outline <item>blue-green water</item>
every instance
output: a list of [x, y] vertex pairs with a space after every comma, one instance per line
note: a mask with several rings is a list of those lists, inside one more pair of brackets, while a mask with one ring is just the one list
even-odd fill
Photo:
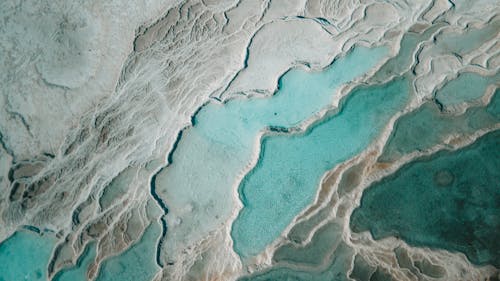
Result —
[[283, 280], [304, 281], [347, 281], [348, 280], [346, 273], [350, 269], [353, 252], [351, 248], [347, 246], [344, 242], [340, 242], [326, 267], [319, 267], [299, 270], [294, 268], [283, 266], [277, 266], [263, 272], [259, 272], [253, 275], [240, 278], [239, 281], [279, 281]]
[[245, 178], [240, 187], [240, 193], [244, 206], [234, 223], [231, 234], [236, 252], [244, 257], [258, 254], [281, 233], [297, 213], [310, 203], [314, 197], [321, 178], [324, 172], [364, 149], [380, 132], [392, 116], [406, 104], [408, 98], [409, 86], [406, 79], [399, 79], [383, 85], [364, 88], [355, 91], [347, 98], [340, 111], [314, 126], [304, 134], [296, 135], [278, 135], [266, 137], [262, 140], [262, 148], [259, 163]]
[[361, 255], [357, 254], [354, 259], [353, 263], [353, 267], [351, 272], [352, 273], [348, 276], [356, 281], [369, 281], [371, 277], [374, 273], [376, 269], [376, 268], [370, 265]]
[[273, 262], [279, 263], [280, 262], [284, 262], [290, 264], [304, 265], [313, 267], [317, 267], [324, 263], [328, 256], [331, 255], [332, 251], [341, 240], [343, 228], [341, 224], [333, 222], [329, 222], [317, 230], [311, 239], [311, 242], [305, 246], [298, 246], [291, 243], [283, 245], [276, 250], [273, 255]]
[[408, 153], [429, 149], [435, 145], [443, 142], [447, 136], [453, 134], [468, 135], [480, 129], [494, 125], [500, 121], [500, 95], [498, 89], [487, 106], [473, 107], [468, 109], [465, 113], [460, 115], [448, 114], [441, 112], [436, 104], [428, 102], [415, 111], [402, 117], [396, 122], [394, 130], [379, 160], [382, 162], [388, 162], [393, 161]]
[[498, 81], [499, 75], [489, 76], [482, 76], [475, 73], [461, 73], [456, 79], [452, 80], [445, 85], [442, 89], [437, 91], [436, 98], [442, 105], [447, 106], [458, 104], [463, 102], [467, 102], [473, 100], [478, 99], [483, 96], [486, 90], [487, 86]]
[[[184, 133], [172, 157], [172, 164], [157, 176], [157, 188], [169, 207], [171, 215], [179, 216], [183, 225], [195, 226], [197, 231], [190, 231], [188, 235], [197, 236], [191, 239], [202, 239], [208, 231], [213, 230], [212, 226], [225, 221], [229, 218], [233, 209], [234, 200], [220, 200], [220, 198], [227, 198], [235, 184], [235, 180], [251, 160], [258, 132], [270, 126], [290, 128], [295, 126], [332, 104], [335, 91], [342, 85], [363, 74], [380, 62], [383, 57], [387, 55], [388, 50], [384, 47], [370, 49], [358, 47], [344, 57], [336, 61], [324, 71], [308, 73], [298, 69], [289, 70], [279, 81], [279, 91], [271, 98], [235, 99], [223, 105], [210, 103], [203, 107], [194, 119], [194, 127]], [[186, 240], [186, 233], [179, 231], [172, 231], [166, 234], [176, 241]], [[185, 209], [188, 205], [194, 210], [202, 210], [195, 214], [191, 213], [184, 215], [176, 211]], [[303, 193], [310, 193], [308, 197], [312, 196], [313, 188], [306, 188]]]
[[157, 240], [161, 233], [161, 229], [158, 223], [154, 222], [149, 226], [148, 226], [140, 240], [123, 253], [118, 256], [109, 258], [109, 259], [103, 262], [96, 281], [112, 281], [116, 280], [125, 281], [146, 281], [151, 280], [160, 269], [156, 264], [155, 258], [156, 256], [156, 248]]
[[[24, 231], [19, 231], [0, 245], [0, 281], [35, 280], [46, 280], [47, 276], [47, 268], [49, 260], [56, 242], [55, 238], [49, 235], [45, 235], [41, 236], [35, 233]], [[146, 281], [152, 279], [159, 269], [155, 261], [157, 239], [161, 232], [160, 226], [156, 223], [152, 223], [145, 231], [140, 240], [123, 253], [103, 261], [96, 281], [112, 281], [116, 280], [125, 281]], [[88, 280], [87, 275], [87, 271], [90, 264], [94, 261], [96, 254], [96, 243], [91, 243], [86, 249], [75, 266], [64, 269], [55, 276], [53, 280], [58, 281], [80, 281]]]
[[392, 76], [399, 77], [403, 73], [407, 71], [410, 67], [413, 62], [413, 54], [417, 49], [418, 45], [424, 41], [429, 39], [438, 29], [444, 25], [443, 23], [436, 23], [421, 33], [408, 32], [404, 34], [400, 44], [400, 48], [398, 54], [387, 61], [380, 70], [375, 73], [373, 77], [373, 81], [383, 81], [388, 78]]
[[461, 55], [465, 54], [479, 47], [487, 41], [493, 38], [497, 34], [500, 27], [500, 21], [497, 20], [492, 22], [486, 26], [480, 29], [470, 28], [464, 32], [460, 34], [454, 33], [444, 33], [437, 37], [436, 41], [438, 48], [440, 48], [442, 53], [457, 53]]
[[89, 267], [94, 260], [96, 256], [96, 243], [92, 243], [87, 246], [84, 252], [77, 262], [76, 266], [65, 269], [61, 271], [54, 277], [53, 281], [71, 281], [86, 280], [87, 272]]
[[500, 228], [500, 130], [483, 136], [472, 145], [456, 151], [442, 151], [431, 157], [424, 158], [408, 164], [403, 167], [393, 175], [375, 183], [364, 192], [360, 207], [355, 210], [351, 217], [351, 228], [357, 232], [369, 230], [375, 239], [391, 236], [399, 236], [411, 245], [431, 247], [463, 252], [474, 264], [492, 264], [500, 267], [500, 242], [498, 235]]
[[47, 280], [47, 268], [49, 259], [56, 241], [54, 236], [50, 234], [40, 235], [34, 232], [22, 230], [14, 234], [0, 245], [0, 281], [19, 281], [24, 280], [28, 281], [43, 280]]

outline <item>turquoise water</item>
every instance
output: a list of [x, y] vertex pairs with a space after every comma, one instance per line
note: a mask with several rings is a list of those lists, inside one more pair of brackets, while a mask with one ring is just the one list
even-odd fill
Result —
[[391, 236], [400, 237], [412, 245], [444, 249], [463, 252], [474, 264], [491, 264], [500, 267], [500, 241], [498, 237], [500, 226], [500, 130], [481, 137], [476, 143], [457, 151], [442, 151], [431, 157], [424, 158], [408, 164], [403, 167], [393, 175], [375, 183], [364, 192], [360, 207], [355, 209], [351, 217], [351, 228], [357, 232], [369, 230], [375, 239]]
[[[279, 80], [279, 91], [271, 98], [235, 99], [223, 105], [211, 103], [203, 107], [194, 119], [194, 127], [184, 133], [172, 157], [172, 164], [158, 175], [156, 185], [160, 194], [167, 204], [170, 216], [176, 216], [182, 220], [180, 227], [193, 227], [197, 230], [173, 231], [175, 226], [169, 225], [171, 231], [167, 234], [173, 241], [194, 240], [201, 239], [209, 231], [213, 230], [213, 226], [226, 221], [233, 209], [233, 200], [219, 200], [227, 197], [236, 183], [235, 180], [251, 160], [258, 132], [270, 126], [290, 128], [299, 124], [332, 103], [335, 90], [341, 85], [365, 73], [379, 62], [389, 51], [384, 47], [370, 49], [357, 47], [344, 58], [339, 59], [323, 71], [308, 73], [298, 69], [292, 69]], [[182, 213], [188, 207], [196, 212]], [[311, 187], [305, 191], [311, 193]]]
[[69, 281], [86, 280], [87, 270], [94, 260], [96, 256], [96, 243], [92, 243], [87, 246], [84, 252], [77, 262], [76, 266], [65, 269], [61, 271], [54, 277], [53, 281]]
[[466, 32], [461, 34], [451, 33], [445, 33], [441, 35], [436, 37], [437, 46], [441, 49], [443, 53], [457, 53], [462, 55], [467, 53], [479, 47], [487, 41], [493, 38], [497, 34], [500, 27], [500, 21], [497, 20], [480, 29], [469, 28]]
[[17, 232], [0, 245], [0, 281], [19, 281], [23, 280], [30, 281], [47, 279], [47, 268], [49, 259], [52, 253], [52, 250], [55, 245], [55, 237], [49, 234], [40, 235], [30, 231], [22, 230]]
[[295, 243], [300, 244], [307, 240], [312, 229], [316, 226], [323, 221], [327, 219], [331, 212], [331, 210], [327, 208], [323, 208], [308, 219], [298, 223], [293, 226], [288, 233], [287, 238]]
[[[500, 89], [496, 89], [496, 90], [491, 100], [486, 109], [486, 111], [490, 116], [496, 120], [500, 120]], [[476, 121], [474, 122], [479, 122], [483, 120], [479, 119], [480, 120]]]
[[357, 254], [354, 259], [353, 263], [353, 267], [351, 272], [352, 273], [348, 276], [356, 281], [368, 281], [374, 273], [376, 270], [376, 268], [370, 265], [361, 255]]
[[498, 89], [489, 104], [485, 106], [469, 108], [464, 114], [458, 116], [441, 112], [436, 104], [430, 102], [425, 104], [415, 111], [407, 115], [402, 117], [396, 122], [394, 131], [384, 149], [379, 161], [384, 162], [388, 162], [393, 161], [410, 152], [429, 149], [435, 145], [443, 142], [448, 135], [453, 134], [457, 134], [464, 135], [471, 134], [479, 129], [494, 125], [500, 121], [500, 95]]
[[[416, 110], [399, 119], [395, 125], [395, 129], [379, 161], [388, 162], [393, 161], [405, 154], [415, 151], [428, 149], [437, 144], [442, 143], [449, 134], [469, 134], [500, 121], [499, 110], [495, 109], [500, 101], [498, 93], [489, 107], [476, 107], [468, 109], [465, 114], [459, 116], [441, 112], [437, 104], [429, 102]], [[472, 73], [462, 73], [455, 79], [445, 84], [435, 95], [437, 101], [445, 107], [476, 99], [484, 95], [487, 86], [497, 82], [499, 74], [485, 77]], [[403, 36], [400, 50], [397, 56], [389, 60], [373, 77], [377, 80], [382, 80], [391, 75], [398, 75], [399, 72], [408, 67], [411, 61], [411, 55], [418, 43], [428, 39], [442, 25], [436, 24], [420, 34], [408, 33]], [[496, 21], [494, 25], [488, 26], [482, 29], [471, 29], [463, 34], [442, 34], [437, 37], [438, 46], [443, 50], [451, 48], [455, 52], [468, 52], [477, 47], [496, 33], [494, 26], [498, 26], [500, 22]]]
[[239, 281], [283, 281], [287, 280], [300, 281], [345, 281], [349, 280], [346, 275], [346, 272], [350, 269], [353, 252], [351, 248], [347, 246], [344, 242], [340, 242], [335, 251], [332, 258], [326, 267], [318, 267], [305, 270], [301, 270], [283, 266], [274, 267], [267, 271], [257, 273], [253, 275], [240, 278]]
[[289, 243], [278, 248], [274, 253], [273, 258], [273, 262], [285, 262], [289, 264], [305, 265], [315, 267], [319, 266], [325, 262], [335, 247], [341, 240], [341, 235], [343, 230], [341, 224], [330, 222], [321, 227], [316, 231], [311, 239], [311, 242], [304, 247]]
[[400, 44], [400, 48], [398, 54], [394, 57], [390, 59], [383, 65], [381, 69], [374, 74], [373, 79], [376, 81], [382, 81], [392, 76], [399, 76], [406, 71], [410, 67], [413, 62], [413, 54], [416, 50], [419, 44], [424, 41], [429, 39], [440, 27], [445, 26], [441, 22], [433, 25], [420, 34], [419, 33], [409, 32], [404, 34]]
[[130, 181], [131, 183], [136, 175], [137, 170], [131, 167], [124, 170], [109, 183], [105, 188], [99, 198], [99, 203], [102, 209], [104, 210], [108, 208], [115, 202], [121, 198], [126, 192], [129, 187]]
[[321, 177], [328, 170], [364, 149], [380, 132], [390, 118], [405, 105], [408, 97], [409, 87], [407, 80], [399, 79], [383, 85], [358, 89], [347, 98], [338, 113], [315, 125], [303, 135], [277, 135], [265, 137], [262, 141], [262, 149], [258, 164], [245, 178], [240, 187], [240, 194], [244, 207], [233, 224], [231, 235], [233, 239], [235, 252], [244, 257], [254, 255], [260, 252], [280, 234], [298, 212], [313, 200]]
[[473, 100], [478, 99], [483, 96], [486, 90], [487, 86], [498, 81], [499, 75], [489, 76], [482, 76], [475, 73], [461, 73], [456, 79], [452, 80], [445, 85], [441, 90], [438, 90], [435, 97], [442, 105], [447, 106], [458, 104], [463, 102], [467, 102]]
[[140, 240], [123, 253], [118, 256], [109, 258], [109, 259], [103, 262], [98, 276], [96, 281], [112, 281], [116, 280], [125, 281], [144, 281], [151, 280], [160, 269], [156, 264], [155, 258], [156, 256], [156, 246], [157, 240], [161, 233], [161, 229], [158, 223], [155, 222], [148, 226]]
[[[48, 262], [55, 244], [55, 238], [48, 235], [41, 236], [37, 234], [26, 231], [19, 231], [0, 245], [0, 281], [35, 280], [46, 280]], [[146, 281], [152, 279], [159, 269], [156, 264], [155, 260], [156, 252], [156, 241], [162, 231], [157, 223], [153, 223], [146, 230], [140, 241], [123, 253], [117, 256], [109, 258], [103, 262], [98, 276], [96, 281], [111, 281], [115, 280], [126, 281]], [[72, 281], [87, 280], [87, 270], [89, 266], [93, 261], [96, 255], [96, 246], [93, 242], [85, 251], [80, 258], [76, 266], [65, 269], [58, 273], [53, 280], [57, 281]]]

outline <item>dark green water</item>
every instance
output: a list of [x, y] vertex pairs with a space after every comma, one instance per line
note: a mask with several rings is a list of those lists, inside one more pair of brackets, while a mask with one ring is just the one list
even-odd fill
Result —
[[475, 264], [491, 264], [500, 267], [500, 242], [498, 235], [500, 228], [500, 130], [483, 136], [473, 144], [457, 151], [442, 151], [432, 156], [407, 164], [394, 174], [374, 184], [364, 192], [360, 207], [353, 212], [351, 219], [351, 227], [355, 232], [370, 231], [375, 239], [379, 239], [390, 236], [400, 237], [412, 245], [443, 249], [462, 252]]

